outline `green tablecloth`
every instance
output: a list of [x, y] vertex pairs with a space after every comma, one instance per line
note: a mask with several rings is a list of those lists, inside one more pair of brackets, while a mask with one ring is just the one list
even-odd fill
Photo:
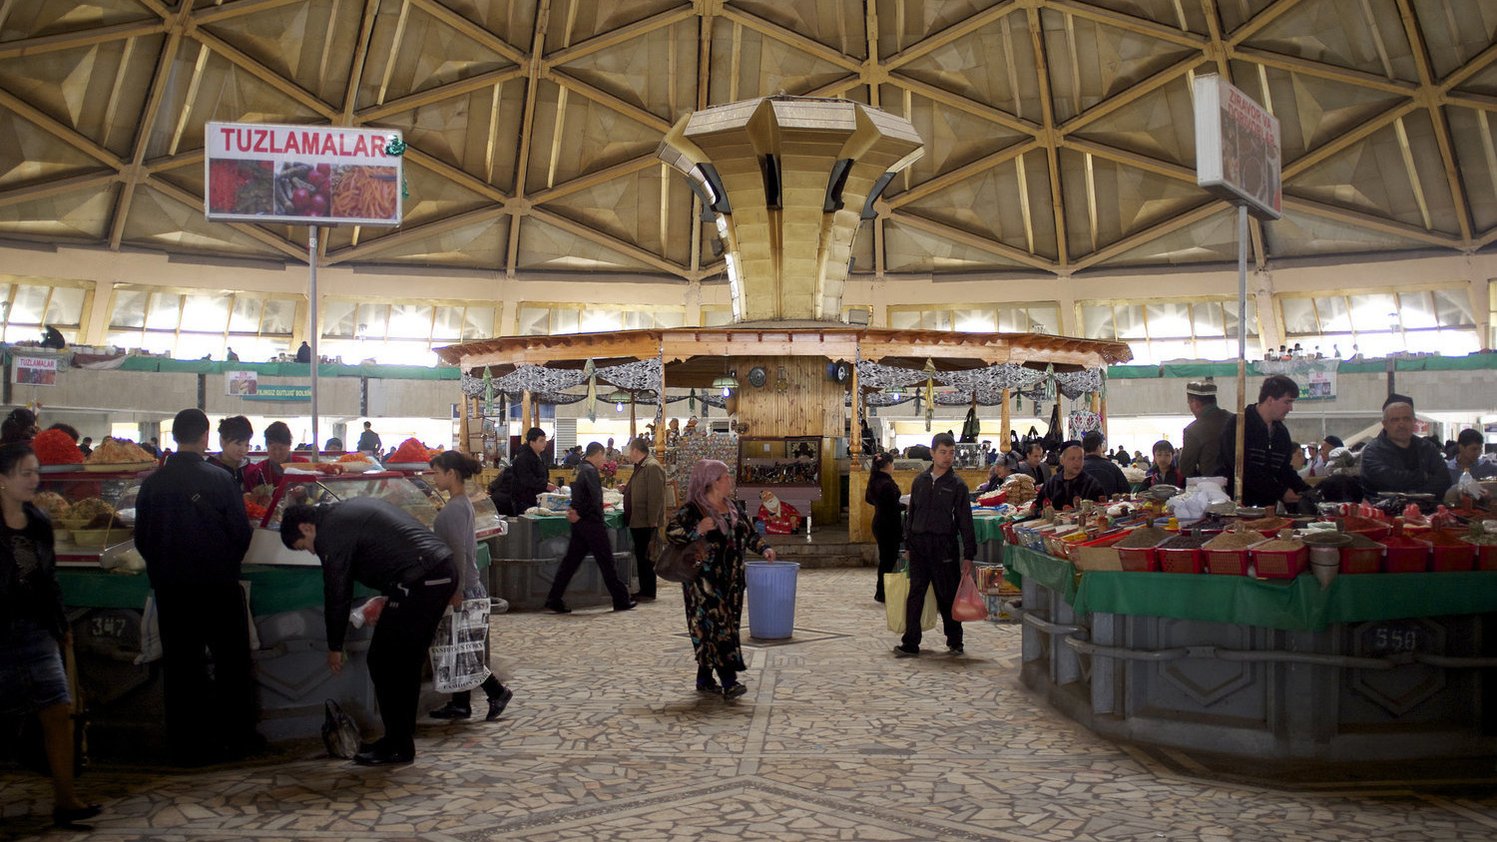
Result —
[[1006, 576], [1015, 582], [1027, 575], [1062, 594], [1078, 613], [1110, 613], [1169, 617], [1293, 630], [1319, 630], [1333, 624], [1403, 618], [1497, 612], [1497, 572], [1354, 575], [1337, 577], [1325, 591], [1313, 576], [1303, 575], [1293, 580], [1265, 580], [1236, 576], [1092, 571], [1077, 579], [1072, 564], [1025, 548], [1009, 546], [1005, 551]]
[[[570, 522], [563, 516], [546, 516], [520, 515], [524, 518], [534, 523], [542, 540], [552, 538], [570, 535]], [[605, 525], [610, 529], [615, 529], [622, 526], [622, 512], [606, 512], [604, 517]]]
[[[250, 582], [251, 610], [255, 616], [264, 616], [323, 605], [322, 569], [317, 566], [293, 567], [245, 565], [241, 579]], [[97, 568], [63, 567], [57, 571], [66, 607], [142, 609], [151, 586], [145, 573], [118, 573]], [[478, 545], [478, 566], [481, 571], [489, 566], [490, 556], [487, 544], [481, 541]], [[356, 585], [354, 594], [358, 597], [375, 595], [372, 590]]]
[[973, 517], [976, 540], [980, 543], [1004, 540], [1002, 528], [1008, 521], [995, 517]]

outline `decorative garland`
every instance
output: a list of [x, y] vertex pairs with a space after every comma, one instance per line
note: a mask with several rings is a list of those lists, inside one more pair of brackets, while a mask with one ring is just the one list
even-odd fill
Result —
[[659, 391], [663, 380], [663, 360], [657, 356], [656, 358], [643, 360], [595, 369], [598, 379], [630, 392], [636, 392], [648, 390]]

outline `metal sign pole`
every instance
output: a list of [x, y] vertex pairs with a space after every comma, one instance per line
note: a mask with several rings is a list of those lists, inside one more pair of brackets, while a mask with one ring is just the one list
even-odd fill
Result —
[[311, 351], [310, 374], [310, 403], [312, 442], [314, 454], [320, 454], [318, 395], [319, 343], [317, 276], [318, 227], [313, 223], [309, 228], [308, 252], [309, 258], [309, 295], [310, 299], [309, 320], [309, 343]]
[[1239, 203], [1237, 207], [1238, 215], [1238, 354], [1237, 387], [1238, 413], [1235, 434], [1235, 462], [1233, 494], [1239, 505], [1243, 504], [1244, 443], [1246, 416], [1246, 320], [1247, 254], [1249, 232], [1247, 204]]

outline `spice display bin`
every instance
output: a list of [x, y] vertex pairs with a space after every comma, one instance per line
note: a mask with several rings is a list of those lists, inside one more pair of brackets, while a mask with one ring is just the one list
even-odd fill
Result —
[[1351, 543], [1340, 548], [1341, 556], [1340, 573], [1345, 574], [1364, 574], [1381, 572], [1385, 550], [1385, 546], [1359, 533], [1349, 533], [1352, 539]]
[[1429, 565], [1430, 543], [1405, 536], [1389, 536], [1379, 541], [1386, 547], [1386, 572], [1393, 573], [1426, 572]]
[[1252, 555], [1258, 577], [1270, 579], [1292, 579], [1304, 572], [1308, 567], [1309, 547], [1303, 545], [1294, 550], [1253, 550]]

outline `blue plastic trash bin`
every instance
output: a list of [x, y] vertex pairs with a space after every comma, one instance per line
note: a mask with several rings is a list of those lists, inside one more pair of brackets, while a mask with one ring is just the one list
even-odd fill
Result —
[[766, 640], [783, 639], [792, 637], [796, 595], [796, 586], [799, 564], [794, 562], [749, 561], [746, 565], [746, 578], [750, 633], [751, 638]]

